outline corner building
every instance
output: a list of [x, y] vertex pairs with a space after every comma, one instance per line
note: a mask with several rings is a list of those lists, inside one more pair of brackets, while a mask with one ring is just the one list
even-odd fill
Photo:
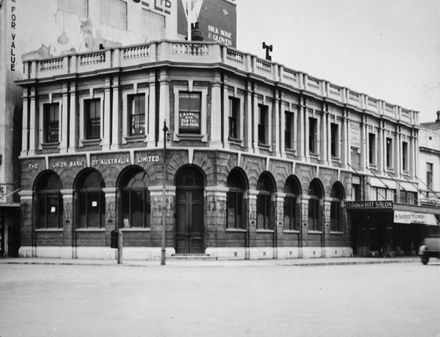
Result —
[[[418, 113], [387, 103], [219, 44], [165, 41], [25, 62], [25, 79], [19, 82], [23, 89], [23, 144], [20, 158], [22, 182], [21, 201], [23, 212], [20, 255], [25, 256], [115, 258], [115, 249], [110, 248], [111, 232], [119, 228], [123, 233], [124, 259], [155, 259], [160, 257], [162, 213], [166, 212], [166, 254], [207, 254], [223, 259], [253, 259], [351, 256], [353, 252], [350, 218], [345, 203], [350, 200], [368, 200], [374, 188], [383, 188], [383, 181], [392, 181], [398, 196], [399, 186], [395, 180], [415, 181], [417, 134], [414, 129]], [[406, 142], [404, 168], [400, 163], [402, 152], [402, 142]], [[164, 140], [163, 125], [165, 119], [169, 130]], [[369, 155], [374, 157], [373, 167], [369, 168]], [[166, 198], [162, 197], [165, 181]], [[165, 159], [166, 173], [161, 165]]]

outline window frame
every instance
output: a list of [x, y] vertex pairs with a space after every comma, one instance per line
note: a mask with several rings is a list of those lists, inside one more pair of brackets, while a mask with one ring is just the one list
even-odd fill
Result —
[[[289, 111], [291, 110], [285, 110], [284, 113], [284, 120], [285, 124], [284, 133], [284, 140], [285, 150], [290, 151], [294, 151], [295, 149], [295, 112]], [[290, 119], [290, 123], [288, 123], [289, 117]], [[290, 145], [288, 147], [288, 143], [289, 141]]]
[[409, 172], [409, 145], [407, 141], [402, 141], [402, 154], [401, 152], [402, 158], [402, 171], [405, 172]]
[[258, 130], [257, 128], [258, 133], [257, 137], [259, 146], [260, 145], [267, 146], [270, 144], [269, 135], [269, 106], [264, 104], [258, 104]]
[[433, 190], [433, 177], [434, 167], [433, 163], [429, 162], [426, 162], [426, 186], [429, 192]]
[[[54, 143], [60, 143], [60, 102], [53, 102], [51, 103], [44, 103], [43, 106], [43, 142], [47, 144]], [[50, 139], [49, 133], [50, 135], [49, 129], [51, 128], [51, 124], [57, 125], [56, 130], [56, 139]], [[51, 114], [56, 112], [56, 119], [51, 120]], [[51, 110], [55, 107], [57, 107], [56, 111]]]
[[386, 169], [389, 170], [393, 170], [394, 166], [394, 159], [393, 138], [391, 137], [385, 137], [385, 148], [386, 154], [385, 152], [386, 157], [385, 159]]
[[[58, 0], [57, 3], [57, 10], [84, 18], [88, 18], [89, 16], [89, 2], [88, 0]], [[72, 8], [72, 4], [74, 4], [78, 5], [78, 8], [82, 8], [78, 11], [77, 10]], [[79, 4], [79, 1], [84, 1], [82, 2], [86, 5], [84, 6], [80, 6], [83, 4]]]
[[[236, 140], [241, 140], [241, 113], [242, 115], [241, 108], [241, 102], [240, 98], [231, 96], [229, 98], [229, 104], [228, 127], [228, 135], [229, 139]], [[231, 125], [234, 124], [236, 126], [235, 127]], [[232, 122], [233, 120], [235, 122], [233, 123]]]
[[[84, 140], [94, 141], [101, 140], [102, 136], [102, 103], [100, 98], [92, 98], [84, 100]], [[98, 109], [95, 108], [93, 111], [96, 115], [92, 117], [90, 116], [91, 112], [91, 105], [93, 102], [93, 105], [98, 104]], [[95, 129], [99, 129], [97, 136], [94, 135]], [[92, 125], [91, 121], [97, 124], [98, 125]], [[98, 117], [95, 113], [99, 113]]]
[[[145, 93], [137, 93], [135, 94], [131, 94], [127, 95], [127, 107], [128, 127], [127, 132], [128, 136], [133, 137], [146, 137], [147, 121], [147, 98]], [[143, 130], [140, 132], [133, 132], [133, 119], [136, 117], [143, 117], [143, 126], [138, 128]], [[141, 100], [136, 104], [134, 104], [137, 99]], [[143, 99], [143, 105], [142, 102], [142, 97]], [[139, 108], [139, 111], [136, 109]]]
[[339, 131], [340, 133], [340, 128], [338, 123], [330, 123], [330, 155], [332, 159], [338, 159], [340, 156], [340, 136]]
[[[310, 116], [308, 118], [308, 134], [309, 132], [308, 139], [308, 150], [309, 154], [314, 155], [319, 155], [318, 136], [318, 118]], [[312, 129], [312, 125], [314, 126], [313, 131]]]
[[377, 150], [376, 152], [377, 147], [377, 143], [376, 134], [373, 132], [369, 132], [368, 135], [368, 155], [369, 165], [373, 166], [377, 165]]

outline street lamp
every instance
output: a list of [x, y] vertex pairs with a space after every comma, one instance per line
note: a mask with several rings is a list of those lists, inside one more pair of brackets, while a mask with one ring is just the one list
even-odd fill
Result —
[[167, 209], [166, 196], [166, 184], [167, 178], [166, 155], [166, 147], [168, 128], [166, 124], [166, 120], [164, 120], [163, 135], [163, 170], [162, 193], [163, 198], [162, 211], [162, 228], [161, 251], [161, 265], [166, 265], [166, 246], [165, 248], [166, 240], [166, 213]]

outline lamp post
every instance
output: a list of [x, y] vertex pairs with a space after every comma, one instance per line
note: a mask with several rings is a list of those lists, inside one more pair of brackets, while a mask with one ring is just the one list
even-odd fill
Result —
[[162, 227], [161, 250], [161, 265], [166, 265], [166, 245], [165, 247], [166, 241], [166, 214], [167, 210], [166, 193], [167, 171], [166, 162], [166, 146], [168, 129], [166, 124], [166, 120], [164, 120], [163, 135], [163, 170], [162, 193], [163, 200], [162, 209]]

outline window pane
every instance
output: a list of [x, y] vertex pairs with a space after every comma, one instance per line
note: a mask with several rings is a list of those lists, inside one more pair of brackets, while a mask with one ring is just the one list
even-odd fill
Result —
[[201, 115], [201, 94], [199, 93], [179, 92], [179, 133], [189, 133], [198, 134], [200, 133], [201, 123], [200, 117]]
[[58, 9], [62, 11], [76, 15], [83, 17], [87, 17], [88, 15], [88, 0], [58, 0]]
[[53, 104], [45, 104], [43, 113], [44, 115], [43, 120], [44, 118], [44, 126], [45, 142], [58, 142], [59, 138], [59, 103]]

